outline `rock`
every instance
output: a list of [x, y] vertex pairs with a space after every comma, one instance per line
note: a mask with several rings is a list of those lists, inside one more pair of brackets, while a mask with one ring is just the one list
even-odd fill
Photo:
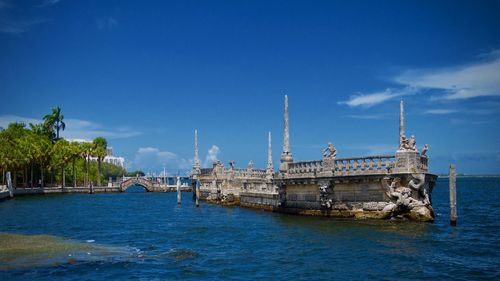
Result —
[[389, 213], [394, 211], [396, 209], [397, 205], [393, 203], [390, 203], [384, 207], [382, 211], [385, 212]]
[[412, 220], [426, 222], [430, 222], [434, 220], [434, 214], [432, 210], [425, 206], [419, 206], [421, 207], [417, 207], [410, 210], [410, 217]]
[[363, 203], [363, 210], [373, 211], [377, 211], [378, 209], [378, 203], [376, 202], [365, 202], [367, 203]]

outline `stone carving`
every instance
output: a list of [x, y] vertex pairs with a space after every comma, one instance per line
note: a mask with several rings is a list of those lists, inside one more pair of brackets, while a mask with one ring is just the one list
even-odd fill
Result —
[[323, 183], [319, 188], [320, 194], [320, 199], [321, 207], [324, 209], [332, 209], [333, 205], [333, 201], [331, 198], [332, 190], [331, 186], [327, 183]]
[[323, 157], [326, 158], [331, 158], [335, 159], [337, 154], [337, 151], [335, 147], [332, 143], [328, 143], [328, 147], [323, 150]]
[[231, 170], [234, 170], [235, 168], [235, 162], [236, 161], [233, 160], [229, 161], [229, 166]]
[[[425, 187], [425, 174], [412, 174], [408, 179], [397, 177], [392, 178], [387, 176], [382, 179], [382, 185], [387, 196], [392, 201], [383, 210], [383, 211], [391, 214], [392, 217], [404, 213], [409, 213], [410, 216], [417, 217], [421, 220], [433, 220], [433, 213], [429, 196]], [[403, 184], [405, 182], [408, 184]]]
[[429, 149], [429, 145], [427, 144], [426, 143], [422, 149], [421, 156], [427, 157], [427, 153]]
[[401, 138], [401, 142], [400, 144], [399, 151], [417, 151], [416, 144], [416, 140], [414, 136], [413, 135], [409, 138], [405, 138], [407, 137], [403, 135]]
[[253, 162], [254, 161], [250, 160], [247, 166], [247, 170], [249, 170], [249, 171], [253, 170], [254, 166]]

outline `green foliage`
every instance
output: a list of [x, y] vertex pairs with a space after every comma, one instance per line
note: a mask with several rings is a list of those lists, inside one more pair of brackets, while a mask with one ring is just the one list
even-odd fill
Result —
[[[124, 168], [107, 163], [102, 163], [107, 151], [107, 142], [105, 138], [99, 137], [88, 143], [70, 142], [59, 138], [59, 130], [65, 130], [64, 118], [59, 107], [54, 107], [51, 114], [44, 116], [44, 124], [29, 124], [28, 128], [24, 123], [12, 123], [5, 129], [0, 130], [0, 168], [3, 172], [12, 171], [14, 186], [28, 186], [32, 183], [45, 186], [58, 182], [62, 182], [62, 175], [65, 174], [65, 182], [75, 184], [74, 178], [79, 186], [91, 183], [99, 185], [102, 181], [106, 182], [109, 177], [115, 179], [126, 174]], [[89, 161], [91, 156], [96, 157], [98, 161]], [[21, 184], [16, 184], [17, 179], [21, 180]]]
[[48, 114], [43, 117], [44, 122], [43, 127], [46, 131], [50, 132], [53, 140], [54, 141], [59, 139], [59, 133], [60, 129], [65, 130], [65, 126], [64, 120], [63, 122], [64, 117], [61, 113], [61, 109], [57, 106], [52, 108], [52, 113]]

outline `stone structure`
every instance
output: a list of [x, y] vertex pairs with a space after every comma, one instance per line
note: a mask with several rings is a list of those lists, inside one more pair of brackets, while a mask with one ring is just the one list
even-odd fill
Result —
[[233, 162], [227, 170], [220, 161], [215, 162], [212, 168], [200, 170], [200, 174], [193, 173], [193, 177], [201, 182], [201, 199], [222, 203], [232, 202], [243, 206], [306, 215], [316, 215], [338, 217], [373, 218], [407, 218], [419, 221], [433, 221], [434, 213], [432, 208], [431, 193], [437, 177], [428, 171], [427, 144], [421, 154], [417, 151], [415, 137], [406, 138], [405, 133], [403, 100], [400, 104], [399, 129], [399, 147], [394, 155], [381, 155], [347, 158], [337, 158], [337, 149], [330, 142], [324, 151], [322, 160], [294, 162], [290, 149], [289, 138], [288, 105], [288, 97], [285, 95], [284, 128], [283, 149], [280, 160], [280, 172], [275, 174], [272, 167], [271, 146], [269, 133], [268, 162], [266, 170], [257, 170], [250, 166], [244, 170], [236, 169]]
[[[119, 192], [123, 192], [129, 187], [138, 185], [143, 187], [148, 192], [175, 192], [177, 189], [177, 181], [175, 185], [162, 184], [158, 177], [156, 180], [146, 177], [130, 177], [128, 178], [123, 178], [119, 185]], [[191, 186], [187, 185], [183, 185], [185, 186], [181, 186], [181, 191], [191, 191]], [[178, 182], [180, 179], [180, 177], [177, 177]]]

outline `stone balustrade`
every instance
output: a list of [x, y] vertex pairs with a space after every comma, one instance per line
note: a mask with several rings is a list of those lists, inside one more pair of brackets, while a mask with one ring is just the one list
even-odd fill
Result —
[[394, 167], [395, 156], [389, 155], [377, 155], [375, 156], [371, 156], [351, 158], [339, 158], [335, 160], [334, 172], [335, 176], [355, 175], [376, 174], [383, 174], [387, 173], [390, 168]]
[[299, 174], [314, 173], [318, 173], [322, 171], [323, 169], [323, 165], [322, 161], [318, 161], [317, 160], [313, 161], [305, 161], [290, 163], [288, 167], [287, 173], [290, 174]]
[[[376, 155], [374, 156], [348, 158], [338, 158], [334, 160], [334, 164], [332, 168], [335, 176], [357, 175], [376, 174], [385, 174], [390, 168], [394, 167], [395, 156], [389, 155]], [[287, 177], [296, 177], [317, 175], [322, 172], [328, 172], [323, 161], [318, 160], [314, 161], [305, 161], [290, 163], [287, 172]]]

